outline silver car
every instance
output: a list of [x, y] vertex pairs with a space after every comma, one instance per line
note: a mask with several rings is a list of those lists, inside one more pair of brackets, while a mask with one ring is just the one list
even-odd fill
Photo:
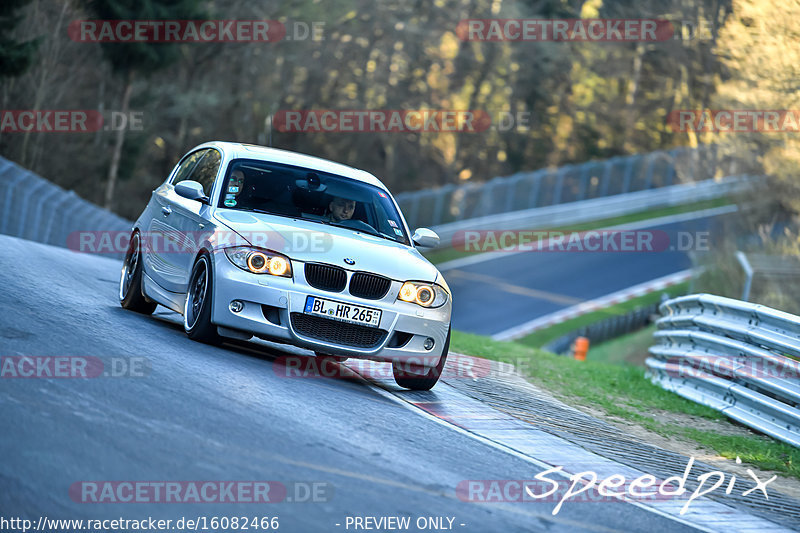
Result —
[[298, 153], [238, 143], [212, 142], [197, 146], [181, 159], [165, 182], [153, 192], [150, 202], [134, 225], [121, 274], [119, 294], [122, 307], [150, 315], [158, 303], [183, 315], [185, 332], [193, 340], [217, 344], [225, 338], [250, 339], [254, 336], [310, 349], [319, 356], [339, 361], [352, 357], [392, 363], [394, 379], [402, 387], [426, 391], [435, 385], [442, 372], [449, 349], [452, 295], [441, 274], [416, 248], [436, 246], [440, 239], [431, 229], [419, 228], [412, 235], [392, 195], [374, 175], [344, 165]]

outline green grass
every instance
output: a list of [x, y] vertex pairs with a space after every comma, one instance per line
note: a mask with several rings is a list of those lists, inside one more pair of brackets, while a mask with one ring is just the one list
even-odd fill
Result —
[[[677, 206], [655, 209], [592, 221], [567, 227], [537, 228], [536, 231], [584, 231], [600, 229], [618, 225], [672, 215], [729, 205], [732, 201], [727, 198], [717, 198], [719, 199], [708, 200]], [[443, 248], [422, 253], [428, 260], [435, 264], [467, 256], [473, 253], [461, 251], [451, 248]]]
[[648, 348], [653, 345], [653, 334], [656, 329], [655, 323], [641, 329], [601, 343], [590, 345], [586, 359], [593, 361], [620, 364], [624, 363], [643, 366], [648, 353]]
[[687, 281], [666, 288], [662, 290], [643, 295], [621, 303], [610, 306], [601, 310], [590, 312], [548, 327], [537, 330], [526, 336], [521, 338], [517, 342], [536, 348], [541, 347], [552, 341], [577, 329], [611, 316], [624, 314], [637, 308], [659, 302], [663, 293], [667, 293], [671, 297], [686, 294], [689, 288], [689, 282]]
[[636, 366], [613, 364], [589, 360], [580, 362], [567, 357], [557, 356], [518, 342], [502, 342], [486, 337], [454, 331], [451, 338], [451, 349], [456, 352], [473, 355], [513, 364], [533, 383], [559, 397], [568, 404], [588, 406], [604, 411], [607, 415], [637, 423], [649, 430], [666, 437], [679, 436], [692, 440], [724, 457], [733, 458], [737, 456], [760, 468], [778, 471], [800, 479], [800, 450], [765, 436], [725, 435], [718, 432], [699, 429], [682, 424], [666, 423], [654, 419], [649, 413], [673, 413], [698, 417], [726, 425], [724, 415], [712, 409], [692, 402], [652, 384], [644, 375], [644, 369]]

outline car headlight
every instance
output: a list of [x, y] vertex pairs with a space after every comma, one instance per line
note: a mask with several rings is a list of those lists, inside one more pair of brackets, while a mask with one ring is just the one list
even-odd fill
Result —
[[246, 271], [257, 274], [267, 274], [284, 277], [292, 277], [291, 263], [288, 257], [272, 251], [259, 249], [245, 246], [231, 247], [224, 250], [227, 257], [234, 265]]
[[435, 284], [420, 282], [407, 282], [403, 284], [398, 295], [398, 299], [410, 303], [414, 303], [426, 308], [439, 307], [445, 304], [448, 298], [448, 293], [440, 286]]

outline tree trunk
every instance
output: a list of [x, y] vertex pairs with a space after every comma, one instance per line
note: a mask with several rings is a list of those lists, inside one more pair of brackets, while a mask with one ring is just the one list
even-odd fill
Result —
[[[108, 175], [104, 207], [111, 210], [118, 174], [119, 164], [121, 157], [122, 148], [125, 140], [126, 127], [121, 127], [116, 133], [116, 139]], [[133, 71], [129, 71], [126, 78], [126, 84], [124, 89], [121, 107], [120, 111], [127, 119], [133, 82]]]
[[645, 50], [644, 46], [640, 43], [636, 45], [633, 63], [633, 71], [630, 79], [628, 83], [628, 92], [626, 96], [626, 110], [624, 130], [623, 147], [627, 153], [635, 153], [639, 147], [632, 140], [634, 133], [635, 121], [637, 117], [636, 103], [641, 76], [642, 60]]

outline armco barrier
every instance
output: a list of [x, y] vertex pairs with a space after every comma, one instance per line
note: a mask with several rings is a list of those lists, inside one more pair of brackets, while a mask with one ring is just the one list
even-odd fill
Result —
[[128, 231], [132, 228], [132, 223], [79, 197], [73, 191], [67, 191], [35, 174], [0, 156], [0, 205], [3, 209], [0, 213], [0, 233], [66, 248], [68, 235], [73, 232], [88, 230]]
[[470, 219], [432, 227], [440, 235], [440, 247], [450, 247], [453, 243], [453, 238], [466, 231], [493, 230], [497, 231], [510, 230], [541, 229], [561, 227], [660, 208], [681, 205], [693, 202], [720, 198], [738, 192], [749, 186], [756, 177], [750, 176], [731, 176], [721, 179], [711, 179], [700, 182], [688, 183], [556, 205], [498, 214]]
[[511, 176], [497, 177], [485, 182], [450, 184], [439, 188], [397, 194], [396, 198], [410, 227], [436, 227], [460, 221], [537, 208], [544, 208], [612, 196], [620, 196], [674, 185], [706, 181], [719, 176], [728, 176], [742, 173], [742, 166], [729, 157], [724, 157], [716, 145], [702, 145], [695, 148], [683, 147], [670, 150], [616, 157], [515, 174]]
[[676, 298], [663, 303], [660, 308], [662, 316], [657, 322], [658, 330], [654, 335], [657, 343], [648, 350], [653, 356], [647, 359], [648, 374], [653, 382], [686, 398], [713, 408], [742, 423], [785, 442], [800, 447], [800, 317], [764, 306], [706, 294], [698, 294]]

